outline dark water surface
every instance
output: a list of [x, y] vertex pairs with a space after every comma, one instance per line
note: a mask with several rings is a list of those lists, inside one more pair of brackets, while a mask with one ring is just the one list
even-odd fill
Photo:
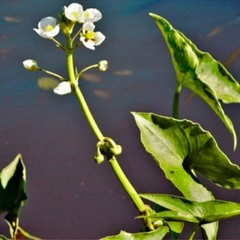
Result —
[[[0, 126], [0, 167], [6, 166], [20, 151], [27, 168], [27, 187], [29, 199], [22, 211], [20, 225], [29, 232], [45, 239], [95, 239], [109, 235], [117, 234], [121, 230], [138, 232], [142, 224], [140, 220], [133, 220], [138, 214], [106, 161], [101, 166], [94, 163], [93, 158], [96, 140], [88, 126], [74, 95], [58, 96], [49, 91], [41, 90], [37, 84], [38, 78], [47, 76], [40, 72], [31, 73], [22, 68], [22, 61], [29, 58], [36, 59], [41, 66], [67, 77], [65, 55], [48, 40], [41, 38], [32, 30], [41, 18], [48, 16], [56, 16], [64, 5], [68, 6], [72, 2], [65, 0], [45, 0], [41, 1], [19, 0], [1, 1], [0, 16]], [[105, 34], [107, 38], [95, 51], [81, 48], [76, 53], [75, 60], [79, 69], [103, 59], [109, 60], [110, 68], [106, 73], [91, 70], [80, 83], [81, 88], [98, 123], [104, 134], [110, 136], [123, 146], [123, 153], [119, 159], [121, 166], [138, 192], [159, 192], [173, 194], [179, 194], [177, 190], [166, 180], [162, 172], [140, 144], [139, 132], [129, 111], [147, 111], [170, 116], [173, 92], [175, 85], [175, 76], [167, 48], [160, 33], [152, 19], [148, 16], [149, 12], [157, 13], [170, 21], [174, 27], [185, 33], [201, 50], [211, 52], [214, 57], [224, 63], [240, 47], [240, 25], [239, 16], [240, 2], [235, 0], [192, 1], [188, 0], [82, 0], [83, 8], [96, 7], [103, 13], [103, 19], [97, 23], [97, 29]], [[240, 164], [240, 150], [232, 151], [233, 144], [230, 134], [208, 106], [196, 96], [188, 100], [189, 92], [185, 89], [181, 98], [180, 112], [182, 116], [199, 122], [214, 135], [222, 149], [234, 163]], [[219, 239], [236, 239], [239, 235], [239, 217], [220, 223]], [[240, 202], [240, 192], [221, 189], [206, 181], [206, 183], [218, 199], [224, 199]], [[240, 109], [237, 104], [225, 106], [226, 113], [232, 118], [238, 134], [240, 134]], [[236, 79], [240, 78], [239, 66], [240, 62], [239, 56], [230, 61], [228, 68]], [[0, 233], [7, 234], [7, 228], [3, 220], [0, 224]]]

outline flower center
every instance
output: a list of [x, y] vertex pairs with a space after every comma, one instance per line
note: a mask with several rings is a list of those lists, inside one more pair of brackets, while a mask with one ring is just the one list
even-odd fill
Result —
[[54, 27], [51, 25], [47, 25], [45, 28], [46, 31], [51, 31]]
[[84, 15], [85, 18], [89, 18], [90, 16], [89, 12], [85, 12]]
[[94, 40], [95, 36], [95, 33], [91, 31], [87, 31], [85, 34], [86, 39], [89, 40]]
[[73, 11], [72, 14], [75, 19], [78, 19], [79, 15], [80, 14], [76, 11]]

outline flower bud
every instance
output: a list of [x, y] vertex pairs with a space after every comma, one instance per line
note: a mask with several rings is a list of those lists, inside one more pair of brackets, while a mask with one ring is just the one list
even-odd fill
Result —
[[117, 145], [115, 146], [111, 148], [110, 147], [110, 152], [115, 156], [120, 155], [122, 152], [122, 147], [119, 145]]
[[38, 65], [36, 61], [31, 59], [30, 59], [23, 61], [23, 64], [24, 68], [25, 68], [30, 71], [35, 71], [39, 70], [39, 69]]
[[96, 155], [95, 154], [94, 159], [97, 164], [101, 164], [104, 160], [104, 155], [100, 154], [102, 155]]
[[105, 60], [103, 60], [98, 63], [98, 67], [100, 71], [106, 71], [108, 67], [108, 62]]

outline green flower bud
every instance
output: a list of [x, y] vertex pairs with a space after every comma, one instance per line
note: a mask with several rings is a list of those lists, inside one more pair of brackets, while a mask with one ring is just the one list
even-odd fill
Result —
[[104, 155], [97, 155], [97, 153], [94, 157], [95, 162], [99, 164], [101, 164], [104, 160]]
[[116, 145], [115, 147], [110, 148], [111, 153], [115, 156], [120, 155], [122, 152], [122, 147], [120, 145]]

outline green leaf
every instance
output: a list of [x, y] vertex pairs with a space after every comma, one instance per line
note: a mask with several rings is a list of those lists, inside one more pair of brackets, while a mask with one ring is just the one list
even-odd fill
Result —
[[219, 100], [221, 100], [225, 103], [240, 103], [240, 85], [226, 69], [221, 63], [212, 58], [212, 56], [208, 53], [200, 51], [183, 33], [173, 28], [167, 20], [155, 14], [150, 13], [150, 15], [155, 21], [161, 31], [169, 49], [176, 74], [178, 82], [200, 96], [214, 111], [223, 122], [233, 136], [234, 144], [234, 149], [236, 148], [237, 140], [235, 129], [231, 121], [224, 112], [224, 111]]
[[7, 212], [5, 219], [9, 226], [12, 237], [15, 236], [18, 226], [19, 217], [21, 208], [26, 200], [27, 199], [26, 190], [26, 170], [22, 158], [21, 154], [18, 154], [15, 158], [9, 165], [2, 169], [0, 176], [0, 213]]
[[202, 202], [191, 201], [184, 198], [170, 195], [162, 194], [139, 194], [143, 198], [149, 200], [166, 208], [170, 209], [172, 211], [166, 211], [154, 214], [149, 216], [151, 218], [163, 218], [167, 220], [171, 219], [174, 220], [181, 220], [190, 222], [194, 223], [194, 219], [197, 220], [195, 223], [200, 222], [198, 223], [204, 224], [208, 223], [222, 220], [226, 219], [240, 215], [240, 204], [238, 203], [218, 200], [214, 200], [210, 201]]
[[[189, 183], [193, 181], [195, 185], [198, 181], [192, 169], [198, 171], [219, 186], [232, 189], [240, 189], [240, 167], [232, 163], [220, 149], [212, 136], [209, 132], [202, 129], [199, 124], [193, 122], [188, 120], [180, 120], [150, 113], [133, 113], [137, 124], [140, 129], [142, 142], [146, 149], [154, 158], [158, 164], [164, 171], [168, 179], [170, 179], [187, 198], [196, 195], [195, 200], [199, 200], [199, 194], [195, 193], [195, 189], [189, 189]], [[184, 178], [181, 177], [183, 173]]]
[[[184, 222], [174, 221], [165, 221], [163, 222], [160, 218], [159, 220], [153, 219], [151, 219], [151, 221], [154, 227], [161, 226], [164, 224], [165, 224], [170, 228], [171, 232], [171, 236], [173, 240], [178, 238], [179, 235], [182, 231], [184, 226]], [[158, 212], [161, 212], [167, 210], [167, 209], [157, 204], [156, 203], [153, 207], [152, 211], [148, 214], [151, 215], [152, 215]]]
[[150, 232], [134, 233], [128, 233], [124, 231], [121, 231], [118, 235], [114, 236], [110, 236], [103, 238], [100, 239], [103, 240], [153, 240], [157, 239], [159, 240], [163, 239], [165, 235], [169, 232], [169, 230], [167, 226], [162, 226], [155, 230]]
[[[199, 220], [196, 218], [190, 213], [183, 212], [179, 211], [164, 211], [151, 215], [148, 216], [149, 218], [154, 219], [154, 218], [163, 219], [167, 221], [178, 221], [194, 223], [199, 223]], [[141, 217], [136, 217], [139, 218], [144, 218], [144, 216], [139, 216]]]
[[177, 239], [180, 234], [182, 231], [184, 226], [184, 222], [168, 221], [166, 223], [169, 227], [171, 230], [171, 234], [172, 240]]
[[0, 235], [0, 240], [12, 240], [2, 235]]
[[[187, 199], [198, 201], [205, 201], [214, 199], [213, 195], [201, 184], [195, 175], [194, 171], [190, 167], [189, 162], [193, 161], [192, 156], [196, 155], [198, 150], [205, 147], [204, 145], [211, 137], [210, 133], [203, 131], [198, 124], [195, 124], [190, 121], [184, 120], [178, 120], [149, 113], [138, 113], [132, 113], [139, 128], [141, 133], [141, 140], [147, 152], [151, 154], [156, 162], [161, 167], [165, 174], [167, 179], [169, 179], [182, 193]], [[214, 224], [204, 225], [205, 229], [209, 237], [215, 238], [217, 231], [217, 223], [212, 223]]]

